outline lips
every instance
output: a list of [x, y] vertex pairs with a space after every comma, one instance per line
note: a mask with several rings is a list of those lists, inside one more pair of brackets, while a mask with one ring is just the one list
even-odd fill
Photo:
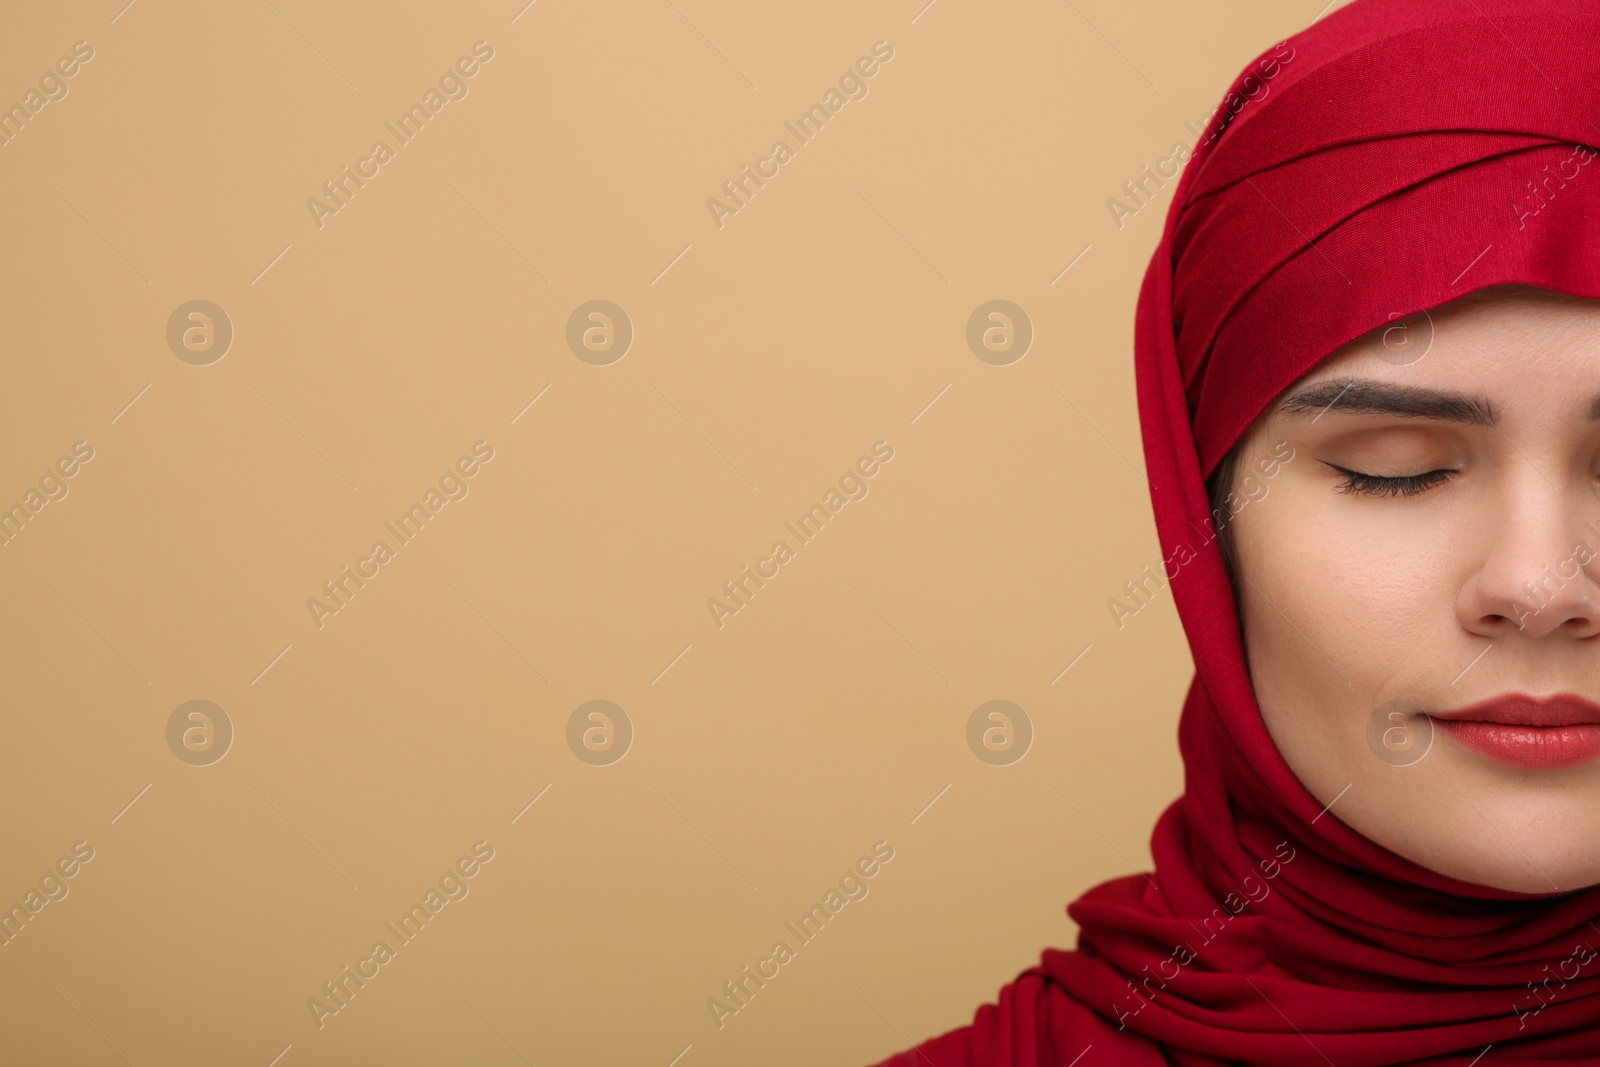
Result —
[[1503, 763], [1527, 769], [1554, 769], [1573, 766], [1600, 758], [1600, 705], [1569, 693], [1539, 699], [1523, 694], [1507, 694], [1455, 711], [1429, 713], [1439, 729], [1461, 743]]

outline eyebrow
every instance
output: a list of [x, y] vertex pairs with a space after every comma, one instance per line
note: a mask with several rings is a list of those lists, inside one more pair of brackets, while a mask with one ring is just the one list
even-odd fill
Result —
[[[1317, 383], [1292, 395], [1279, 405], [1278, 412], [1291, 417], [1334, 410], [1354, 414], [1384, 415], [1434, 420], [1490, 427], [1496, 425], [1493, 407], [1489, 399], [1455, 392], [1439, 391], [1360, 378], [1336, 378]], [[1587, 419], [1600, 421], [1600, 396], [1590, 402]]]

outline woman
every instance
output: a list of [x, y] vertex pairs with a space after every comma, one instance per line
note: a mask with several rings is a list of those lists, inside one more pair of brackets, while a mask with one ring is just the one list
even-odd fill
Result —
[[1246, 67], [1183, 174], [1140, 296], [1136, 329], [1138, 404], [1159, 537], [1197, 670], [1178, 728], [1187, 790], [1159, 819], [1151, 841], [1156, 870], [1098, 885], [1067, 908], [1081, 930], [1076, 951], [1049, 950], [967, 1025], [885, 1061], [886, 1066], [1063, 1065], [1600, 1063], [1600, 497], [1600, 164], [1600, 5], [1576, 0], [1356, 0]]

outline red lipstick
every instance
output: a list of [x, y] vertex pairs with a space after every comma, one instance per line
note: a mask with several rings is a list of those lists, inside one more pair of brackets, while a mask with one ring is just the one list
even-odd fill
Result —
[[1441, 731], [1463, 744], [1507, 764], [1527, 769], [1554, 769], [1577, 765], [1600, 757], [1600, 705], [1570, 693], [1541, 698], [1511, 692], [1459, 710], [1429, 714]]

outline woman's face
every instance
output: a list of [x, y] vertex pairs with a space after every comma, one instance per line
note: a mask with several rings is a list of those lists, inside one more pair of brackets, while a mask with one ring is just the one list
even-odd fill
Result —
[[[1254, 688], [1267, 728], [1294, 773], [1338, 818], [1391, 851], [1457, 879], [1527, 893], [1550, 893], [1600, 883], [1600, 474], [1600, 302], [1578, 304], [1525, 293], [1448, 304], [1406, 330], [1368, 336], [1341, 349], [1281, 395], [1241, 442], [1235, 491], [1250, 500], [1232, 519], [1244, 634]], [[1486, 710], [1473, 706], [1518, 695], [1544, 705], [1512, 700]]]

